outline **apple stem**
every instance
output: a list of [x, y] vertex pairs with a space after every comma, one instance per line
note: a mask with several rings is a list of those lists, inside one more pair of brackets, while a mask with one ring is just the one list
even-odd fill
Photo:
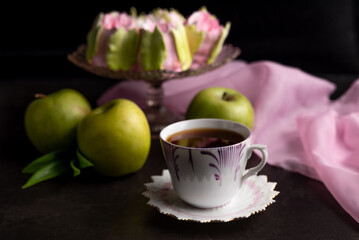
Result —
[[37, 93], [36, 95], [35, 93], [35, 98], [45, 98], [48, 96], [46, 95], [41, 93]]
[[234, 99], [233, 95], [230, 95], [226, 92], [224, 92], [222, 96], [222, 100], [229, 101], [235, 100]]

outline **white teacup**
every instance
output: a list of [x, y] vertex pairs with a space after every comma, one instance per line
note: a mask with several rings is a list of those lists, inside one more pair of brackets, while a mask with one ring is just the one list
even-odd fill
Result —
[[[221, 119], [194, 119], [192, 120], [186, 120], [174, 123], [164, 128], [160, 133], [160, 139], [164, 156], [170, 173], [173, 186], [176, 193], [180, 198], [191, 205], [201, 208], [212, 208], [222, 206], [230, 202], [238, 193], [243, 182], [249, 177], [257, 174], [265, 166], [268, 155], [266, 145], [251, 144], [251, 140], [252, 134], [249, 128], [239, 123]], [[174, 144], [168, 141], [169, 137], [176, 133], [193, 129], [220, 129], [229, 130], [238, 133], [244, 137], [243, 141], [228, 146], [208, 148], [199, 148], [187, 147]], [[254, 149], [258, 149], [262, 155], [262, 159], [258, 165], [247, 170], [245, 169], [247, 162]]]

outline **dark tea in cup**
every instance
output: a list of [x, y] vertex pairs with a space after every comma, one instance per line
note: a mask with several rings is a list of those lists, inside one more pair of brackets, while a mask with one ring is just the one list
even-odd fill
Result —
[[222, 147], [232, 145], [241, 142], [245, 139], [242, 135], [236, 132], [224, 129], [218, 129], [205, 128], [201, 129], [193, 129], [181, 131], [171, 135], [166, 140], [171, 143], [177, 145], [186, 147], [201, 148], [207, 148]]

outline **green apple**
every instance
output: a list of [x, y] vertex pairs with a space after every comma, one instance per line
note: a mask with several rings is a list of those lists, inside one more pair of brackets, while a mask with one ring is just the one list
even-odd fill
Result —
[[187, 110], [186, 115], [186, 119], [201, 118], [218, 118], [230, 120], [239, 122], [245, 125], [250, 128], [254, 127], [253, 126], [254, 120], [254, 112], [253, 107], [250, 101], [242, 94], [234, 89], [221, 87], [211, 87], [202, 90], [194, 96]]
[[31, 102], [27, 108], [25, 114], [25, 130], [31, 142], [40, 152], [45, 153], [62, 150], [76, 146], [76, 129], [79, 123], [91, 110], [91, 106], [85, 97], [77, 91], [72, 89], [62, 89], [49, 95], [39, 94], [35, 94], [36, 99]]
[[146, 117], [142, 110], [132, 101], [125, 99], [115, 99], [95, 109], [85, 117], [83, 121], [79, 124], [77, 135], [78, 146], [81, 152], [88, 160], [94, 164], [94, 169], [101, 174], [108, 176], [120, 176], [135, 172], [142, 168], [147, 159], [150, 148], [151, 140], [150, 128]]

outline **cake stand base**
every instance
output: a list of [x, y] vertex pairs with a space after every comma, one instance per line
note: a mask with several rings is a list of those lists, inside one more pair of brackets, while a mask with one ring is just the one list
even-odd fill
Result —
[[173, 123], [184, 119], [183, 117], [179, 116], [176, 115], [171, 112], [170, 112], [164, 107], [157, 109], [152, 108], [148, 108], [144, 110], [145, 113], [150, 126], [151, 134], [151, 138], [154, 139], [158, 139], [160, 131], [168, 125]]

